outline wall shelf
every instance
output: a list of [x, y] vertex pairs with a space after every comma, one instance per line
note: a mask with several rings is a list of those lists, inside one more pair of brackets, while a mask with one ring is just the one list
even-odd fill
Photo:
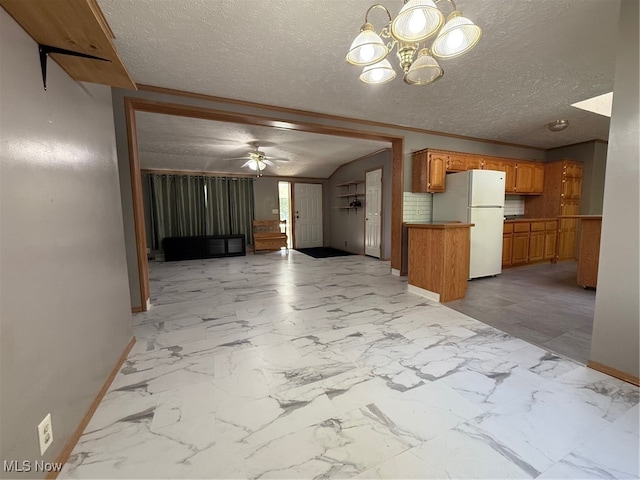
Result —
[[[340, 189], [339, 192], [345, 192], [334, 196], [340, 200], [340, 204], [337, 208], [341, 210], [353, 210], [357, 215], [357, 209], [362, 208], [364, 193], [358, 191], [358, 185], [363, 184], [365, 181], [358, 180], [354, 180], [345, 182], [335, 185], [336, 188]], [[346, 193], [344, 190], [346, 187]]]

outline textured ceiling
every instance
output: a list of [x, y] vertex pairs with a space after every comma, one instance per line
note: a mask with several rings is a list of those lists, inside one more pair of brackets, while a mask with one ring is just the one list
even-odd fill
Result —
[[260, 151], [265, 153], [267, 159], [285, 159], [289, 161], [274, 161], [275, 166], [266, 168], [265, 175], [322, 178], [327, 178], [342, 164], [391, 146], [385, 142], [355, 139], [272, 128], [137, 112], [136, 117], [140, 163], [143, 169], [168, 169], [230, 173], [251, 173], [243, 165], [248, 159], [248, 152], [254, 149], [248, 144], [258, 142]]
[[[254, 102], [351, 117], [542, 148], [550, 148], [591, 140], [608, 138], [609, 118], [569, 106], [574, 102], [612, 91], [619, 8], [618, 0], [460, 0], [456, 5], [483, 29], [483, 37], [477, 47], [465, 56], [440, 62], [445, 71], [443, 79], [424, 87], [406, 86], [399, 77], [386, 85], [372, 86], [359, 82], [359, 69], [346, 64], [344, 56], [364, 20], [364, 14], [373, 0], [98, 0], [116, 36], [115, 44], [135, 82]], [[545, 124], [559, 118], [569, 119], [570, 127], [561, 133], [550, 133]], [[244, 127], [238, 143], [269, 136]], [[374, 9], [369, 18], [378, 30], [385, 22], [385, 13]], [[402, 0], [383, 1], [394, 16], [402, 6]], [[283, 150], [279, 156], [291, 156]]]

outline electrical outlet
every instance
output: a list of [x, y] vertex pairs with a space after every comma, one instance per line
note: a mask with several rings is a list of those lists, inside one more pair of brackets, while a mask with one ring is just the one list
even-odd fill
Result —
[[51, 417], [50, 412], [42, 421], [37, 428], [39, 440], [40, 450], [41, 456], [44, 454], [53, 441], [53, 435]]

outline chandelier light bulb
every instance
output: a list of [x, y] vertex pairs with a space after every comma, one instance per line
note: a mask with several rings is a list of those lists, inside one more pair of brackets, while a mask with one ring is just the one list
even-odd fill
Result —
[[446, 41], [447, 49], [456, 50], [460, 48], [464, 41], [464, 36], [460, 30], [454, 30], [447, 36]]
[[360, 76], [360, 80], [365, 83], [380, 84], [388, 82], [392, 80], [396, 77], [396, 73], [387, 59], [382, 60], [382, 61], [370, 66], [366, 66]]
[[363, 45], [360, 50], [360, 58], [361, 58], [363, 62], [367, 62], [371, 61], [374, 57], [375, 53], [374, 47], [371, 45]]
[[408, 24], [409, 31], [413, 34], [417, 34], [421, 32], [425, 28], [427, 21], [426, 17], [421, 10], [414, 10], [411, 14]]

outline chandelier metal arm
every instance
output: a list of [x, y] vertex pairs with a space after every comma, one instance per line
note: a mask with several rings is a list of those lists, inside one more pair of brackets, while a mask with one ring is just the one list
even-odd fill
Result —
[[440, 8], [440, 3], [445, 1], [451, 4], [452, 8], [452, 11], [456, 11], [458, 10], [456, 5], [454, 1], [452, 0], [433, 0], [437, 7]]
[[392, 17], [389, 11], [384, 5], [378, 4], [374, 4], [366, 11], [365, 18], [365, 23], [369, 23], [368, 18], [368, 16], [371, 10], [375, 8], [379, 8], [384, 10], [386, 12], [389, 19], [389, 23], [391, 23], [392, 19]]

